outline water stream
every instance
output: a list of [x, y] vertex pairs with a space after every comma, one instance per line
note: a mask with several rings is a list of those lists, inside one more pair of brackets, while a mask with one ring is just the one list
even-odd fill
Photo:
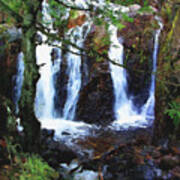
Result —
[[[67, 99], [64, 108], [63, 113], [63, 117], [64, 119], [73, 120], [75, 116], [75, 112], [81, 86], [81, 69], [80, 71], [81, 63], [81, 56], [74, 54], [69, 52], [67, 55], [67, 59], [68, 65], [67, 69], [69, 80], [68, 79], [67, 90]], [[83, 30], [84, 24], [83, 26], [74, 28], [69, 30], [68, 34], [71, 34], [71, 41], [79, 47], [82, 47], [84, 39], [83, 34]], [[69, 48], [72, 52], [79, 53], [80, 55], [80, 51], [77, 49], [71, 46], [69, 46]]]
[[14, 104], [15, 104], [15, 110], [17, 114], [19, 110], [18, 105], [19, 100], [21, 95], [21, 91], [23, 83], [24, 75], [24, 63], [23, 58], [24, 56], [22, 52], [21, 51], [18, 55], [17, 59], [17, 63], [16, 67], [17, 73], [13, 78], [14, 85], [13, 92], [13, 96], [12, 96]]
[[[63, 111], [62, 117], [56, 115], [59, 114], [55, 112], [55, 106], [54, 101], [56, 97], [56, 91], [55, 87], [56, 73], [60, 71], [60, 67], [62, 59], [60, 50], [58, 50], [57, 58], [52, 61], [52, 56], [53, 47], [45, 43], [38, 45], [36, 49], [37, 64], [41, 66], [39, 71], [40, 75], [40, 78], [37, 84], [36, 91], [35, 108], [35, 112], [37, 117], [40, 121], [43, 128], [51, 129], [55, 129], [57, 137], [61, 137], [63, 132], [69, 133], [76, 137], [77, 134], [86, 134], [87, 129], [88, 125], [82, 122], [76, 122], [72, 121], [75, 115], [76, 105], [78, 100], [81, 83], [81, 69], [80, 71], [81, 63], [81, 56], [74, 54], [74, 53], [80, 53], [80, 51], [73, 47], [69, 46], [70, 51], [75, 52], [73, 53], [67, 53], [66, 57], [67, 63], [67, 73], [69, 78], [67, 88], [67, 98], [64, 106]], [[70, 40], [75, 44], [80, 47], [83, 45], [85, 35], [87, 34], [90, 24], [88, 27], [86, 33], [84, 33], [84, 27], [88, 25], [86, 22], [83, 26], [74, 28], [69, 30], [67, 35], [71, 36]], [[49, 29], [53, 32], [52, 24], [52, 20], [48, 12], [48, 5], [44, 0], [43, 5], [43, 13], [45, 22], [49, 22]], [[43, 42], [45, 42], [48, 38], [46, 36], [40, 33]], [[54, 44], [61, 45], [61, 42], [54, 42]]]
[[[121, 67], [110, 63], [111, 75], [113, 83], [115, 99], [114, 108], [114, 110], [116, 121], [112, 123], [114, 124], [112, 125], [119, 126], [122, 128], [126, 128], [130, 126], [139, 126], [144, 123], [144, 117], [141, 117], [136, 111], [130, 98], [128, 98], [127, 91], [127, 82], [126, 71], [124, 67]], [[117, 32], [118, 28], [113, 25], [111, 25], [109, 29], [111, 33], [111, 44], [110, 49], [108, 54], [110, 59], [111, 59], [118, 63], [118, 64], [123, 65], [123, 51], [124, 47], [123, 46], [119, 41], [118, 37], [117, 36]]]
[[153, 121], [155, 117], [155, 111], [154, 113], [155, 103], [155, 91], [156, 77], [157, 63], [158, 52], [159, 44], [159, 37], [163, 28], [163, 25], [161, 21], [157, 16], [156, 18], [157, 20], [160, 28], [157, 30], [156, 31], [154, 41], [153, 59], [153, 65], [151, 79], [151, 84], [149, 90], [149, 97], [147, 101], [143, 107], [142, 110], [142, 114], [144, 114], [149, 121]]
[[[113, 123], [112, 125], [116, 127], [117, 128], [125, 128], [125, 129], [131, 126], [141, 127], [145, 127], [152, 124], [153, 121], [155, 116], [154, 114], [155, 102], [155, 76], [157, 60], [159, 43], [159, 37], [163, 26], [160, 20], [157, 18], [160, 27], [155, 33], [154, 47], [153, 54], [152, 62], [153, 66], [151, 78], [151, 84], [149, 90], [149, 97], [146, 103], [141, 107], [140, 111], [135, 108], [132, 101], [131, 102], [131, 97], [127, 97], [127, 81], [126, 72], [125, 68], [114, 65], [110, 62], [111, 75], [113, 83], [115, 99], [114, 107], [114, 111], [116, 119]], [[109, 29], [111, 33], [111, 42], [113, 42], [110, 47], [109, 54], [109, 58], [110, 58], [121, 65], [123, 65], [123, 46], [119, 41], [117, 37], [117, 29], [115, 26], [111, 25]]]

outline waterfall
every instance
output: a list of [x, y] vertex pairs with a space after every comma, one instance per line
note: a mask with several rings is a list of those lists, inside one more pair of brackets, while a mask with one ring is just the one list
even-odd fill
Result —
[[[69, 52], [67, 55], [67, 59], [68, 65], [67, 71], [69, 78], [67, 88], [67, 99], [64, 107], [63, 114], [63, 118], [66, 119], [73, 120], [75, 116], [76, 106], [78, 101], [79, 93], [81, 86], [81, 56]], [[86, 22], [81, 26], [77, 26], [77, 27], [70, 30], [69, 30], [68, 34], [71, 34], [71, 41], [79, 47], [81, 48], [82, 47], [87, 34], [89, 32], [91, 25], [91, 23]], [[69, 46], [69, 50], [78, 54], [82, 53], [81, 52], [81, 51], [71, 46]], [[85, 31], [84, 33], [84, 28], [88, 28]]]
[[19, 110], [18, 109], [18, 102], [20, 98], [21, 94], [22, 84], [23, 86], [24, 72], [24, 63], [23, 58], [24, 56], [22, 52], [21, 51], [18, 55], [17, 60], [17, 64], [16, 68], [17, 70], [17, 74], [13, 77], [13, 81], [15, 81], [15, 84], [13, 90], [13, 96], [12, 96], [14, 104], [15, 104], [15, 110], [17, 114]]
[[[80, 69], [81, 65], [81, 56], [72, 53], [68, 53], [67, 56], [68, 67], [67, 70], [68, 76], [69, 78], [67, 86], [67, 98], [66, 102], [64, 106], [63, 114], [63, 118], [66, 119], [73, 120], [75, 115], [76, 105], [78, 100], [79, 92], [81, 85], [81, 73]], [[77, 41], [72, 38], [71, 39], [72, 42], [76, 44], [80, 47], [82, 46], [83, 32], [83, 27], [76, 27], [75, 31], [73, 34], [78, 38]], [[69, 48], [69, 49], [74, 52], [79, 53], [81, 52], [75, 48], [74, 49], [71, 45]], [[70, 33], [75, 29], [72, 29], [68, 32]]]
[[[112, 124], [115, 125], [119, 125], [123, 128], [127, 128], [130, 126], [146, 126], [152, 123], [151, 119], [153, 121], [154, 117], [155, 95], [154, 97], [155, 89], [155, 76], [157, 59], [158, 49], [158, 42], [161, 30], [162, 30], [162, 23], [158, 20], [160, 27], [161, 28], [157, 30], [155, 34], [154, 48], [153, 53], [153, 68], [151, 78], [151, 83], [149, 91], [149, 97], [147, 101], [143, 106], [140, 113], [135, 109], [133, 104], [131, 100], [132, 99], [127, 96], [127, 89], [126, 70], [123, 68], [118, 66], [111, 63], [110, 62], [111, 75], [113, 83], [115, 99], [114, 108], [115, 115], [116, 121]], [[110, 59], [111, 59], [120, 64], [123, 65], [123, 46], [119, 41], [117, 37], [117, 29], [115, 26], [111, 25], [109, 29], [111, 33], [111, 41], [112, 43], [108, 54]]]
[[155, 87], [156, 75], [155, 75], [157, 67], [158, 48], [159, 46], [159, 38], [161, 31], [163, 27], [163, 25], [158, 17], [156, 17], [157, 20], [160, 27], [158, 30], [156, 30], [154, 41], [153, 59], [153, 64], [151, 79], [151, 83], [149, 91], [149, 97], [147, 101], [143, 107], [142, 110], [142, 115], [143, 113], [146, 117], [146, 118], [150, 120], [154, 120], [154, 116], [155, 116], [154, 112], [155, 102]]
[[[118, 66], [111, 63], [110, 64], [111, 76], [112, 78], [114, 90], [115, 100], [114, 107], [114, 111], [116, 120], [115, 122], [121, 125], [131, 124], [132, 125], [137, 119], [136, 120], [138, 113], [134, 110], [132, 102], [128, 97], [127, 94], [127, 85], [126, 72], [125, 68], [121, 67]], [[109, 28], [109, 30], [111, 34], [110, 39], [111, 37], [111, 43], [112, 41], [108, 55], [110, 59], [121, 65], [123, 65], [123, 46], [119, 41], [117, 37], [117, 32], [118, 28], [113, 25], [112, 24]]]
[[[39, 74], [40, 72], [40, 78], [37, 84], [36, 92], [35, 107], [36, 116], [40, 119], [48, 118], [51, 119], [55, 118], [54, 103], [55, 94], [54, 77], [56, 73], [60, 70], [61, 57], [61, 53], [59, 49], [55, 60], [52, 61], [52, 59], [51, 55], [53, 52], [53, 47], [42, 43], [42, 44], [37, 46], [36, 51], [37, 64], [40, 66]], [[49, 22], [49, 28], [52, 28], [52, 22], [51, 18], [48, 13], [48, 6], [46, 2], [44, 0], [43, 5], [43, 13], [44, 21]], [[39, 32], [43, 42], [47, 40], [47, 37]]]
[[43, 64], [41, 68], [40, 66], [40, 78], [37, 84], [36, 95], [35, 110], [36, 108], [36, 116], [39, 118], [53, 118], [55, 117], [54, 106], [55, 91], [54, 80], [54, 75], [60, 70], [60, 66], [61, 60], [60, 52], [57, 54], [59, 54], [57, 58], [54, 63], [53, 65], [52, 60], [51, 54], [53, 48], [45, 44], [41, 44], [43, 45], [38, 46], [36, 50], [37, 62], [38, 65]]
[[[35, 111], [37, 118], [41, 121], [41, 128], [54, 129], [58, 137], [63, 137], [63, 132], [66, 132], [70, 134], [74, 137], [80, 134], [87, 134], [87, 129], [89, 126], [82, 122], [78, 122], [70, 121], [74, 117], [75, 113], [76, 105], [78, 98], [81, 85], [81, 74], [80, 70], [81, 62], [81, 56], [69, 52], [67, 55], [67, 64], [68, 66], [67, 71], [69, 78], [67, 89], [67, 97], [65, 105], [63, 111], [63, 117], [58, 117], [55, 111], [54, 99], [56, 98], [55, 82], [57, 77], [56, 78], [56, 73], [60, 72], [60, 67], [62, 59], [61, 56], [61, 51], [58, 49], [55, 56], [55, 59], [52, 59], [51, 55], [54, 57], [53, 47], [44, 43], [41, 44], [36, 47], [36, 53], [37, 63], [40, 67], [40, 78], [37, 84], [36, 88]], [[77, 27], [69, 30], [67, 35], [73, 34], [77, 39], [71, 39], [71, 41], [81, 47], [83, 45], [84, 39], [88, 30], [84, 32], [84, 28], [86, 25], [89, 30], [91, 26], [88, 22], [81, 27]], [[43, 5], [43, 18], [45, 22], [48, 22], [48, 27], [50, 31], [55, 33], [52, 28], [52, 21], [51, 17], [48, 12], [48, 5], [44, 0]], [[69, 49], [75, 53], [81, 53], [75, 48], [69, 45]], [[48, 38], [39, 32], [42, 38], [42, 42], [45, 42]], [[53, 44], [61, 46], [61, 42], [53, 42]]]

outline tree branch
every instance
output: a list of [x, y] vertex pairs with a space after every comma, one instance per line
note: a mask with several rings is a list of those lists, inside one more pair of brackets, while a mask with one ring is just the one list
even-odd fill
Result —
[[7, 13], [19, 23], [21, 23], [23, 20], [22, 16], [21, 16], [12, 9], [5, 3], [1, 0], [0, 1], [0, 9], [5, 10], [3, 11]]
[[[74, 43], [67, 39], [62, 38], [58, 37], [55, 33], [51, 33], [50, 34], [49, 29], [48, 29], [41, 24], [37, 24], [40, 25], [36, 28], [40, 31], [45, 35], [50, 38], [53, 40], [51, 41], [55, 40], [63, 42], [67, 45], [69, 45], [73, 47], [82, 52], [85, 52], [87, 56], [96, 57], [100, 57], [112, 63], [113, 64], [126, 69], [129, 70], [133, 70], [129, 68], [127, 68], [129, 67], [123, 64], [120, 64], [109, 58], [106, 54], [102, 54], [93, 49], [90, 50], [85, 48], [82, 48], [78, 46]], [[82, 55], [82, 53], [71, 52], [74, 54], [78, 55]], [[134, 71], [140, 72], [144, 72], [143, 70], [139, 70], [135, 69]], [[50, 45], [54, 46], [53, 42], [52, 44], [51, 42]], [[89, 55], [91, 51], [92, 54], [93, 52], [93, 55]], [[61, 47], [64, 48], [65, 50], [65, 47]], [[47, 32], [45, 31], [46, 29], [47, 31]], [[67, 48], [66, 49], [67, 51]]]
[[69, 50], [70, 49], [64, 46], [61, 46], [53, 44], [51, 44], [52, 47], [56, 47], [69, 52], [75, 55], [81, 56], [85, 56], [85, 54], [81, 53], [79, 53]]

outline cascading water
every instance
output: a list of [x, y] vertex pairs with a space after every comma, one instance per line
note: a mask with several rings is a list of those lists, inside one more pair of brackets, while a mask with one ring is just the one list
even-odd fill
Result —
[[[124, 68], [118, 66], [111, 63], [110, 62], [111, 75], [114, 87], [115, 101], [114, 109], [116, 120], [113, 124], [113, 125], [117, 125], [123, 128], [127, 128], [130, 126], [144, 127], [152, 123], [153, 122], [149, 119], [153, 120], [154, 118], [154, 113], [155, 99], [154, 95], [155, 91], [155, 76], [154, 72], [156, 72], [157, 55], [158, 51], [158, 41], [162, 27], [162, 24], [159, 20], [160, 29], [157, 30], [155, 35], [155, 39], [153, 55], [153, 70], [151, 78], [151, 85], [149, 91], [149, 97], [146, 103], [142, 108], [140, 113], [138, 113], [134, 107], [132, 102], [130, 98], [127, 97], [126, 89], [127, 83], [126, 76], [126, 72]], [[111, 45], [109, 53], [109, 57], [113, 60], [114, 60], [118, 63], [123, 65], [123, 45], [119, 43], [117, 36], [117, 29], [115, 26], [111, 25], [109, 30], [111, 31], [111, 42], [113, 42]]]
[[[41, 77], [37, 85], [36, 104], [35, 102], [36, 115], [41, 121], [43, 127], [56, 129], [57, 134], [61, 135], [62, 131], [79, 133], [80, 132], [85, 133], [77, 128], [84, 126], [90, 127], [84, 123], [71, 121], [75, 116], [76, 107], [78, 99], [81, 86], [81, 56], [75, 55], [80, 53], [80, 51], [72, 46], [69, 46], [69, 50], [73, 52], [68, 52], [66, 56], [67, 62], [67, 73], [69, 77], [67, 87], [67, 98], [63, 110], [62, 118], [57, 118], [55, 115], [54, 101], [55, 95], [54, 79], [54, 75], [60, 70], [61, 56], [61, 52], [59, 51], [57, 59], [52, 64], [52, 59], [51, 55], [53, 47], [49, 46], [46, 44], [42, 44], [37, 47], [37, 64], [42, 65], [40, 69]], [[114, 109], [116, 120], [112, 125], [115, 126], [117, 125], [123, 128], [128, 128], [129, 126], [146, 127], [149, 123], [146, 117], [153, 113], [154, 103], [155, 76], [153, 73], [152, 78], [151, 85], [149, 92], [149, 97], [147, 103], [141, 108], [141, 112], [137, 111], [132, 102], [131, 98], [128, 97], [127, 92], [127, 88], [126, 71], [125, 69], [111, 63], [110, 64], [111, 73], [114, 89], [115, 100]], [[108, 54], [110, 59], [115, 60], [118, 64], [123, 64], [123, 45], [119, 41], [117, 37], [117, 29], [114, 25], [110, 25], [109, 29], [111, 32], [111, 41], [112, 43]], [[70, 29], [67, 34], [70, 38], [71, 42], [79, 47], [83, 47], [83, 43], [86, 36], [91, 26], [89, 22], [87, 22], [80, 26]], [[153, 72], [156, 70], [156, 61], [157, 57], [158, 41], [160, 30], [157, 30], [156, 35], [155, 44], [153, 58]], [[49, 29], [52, 29], [52, 22], [51, 18], [48, 14], [48, 5], [44, 2], [43, 10], [44, 18], [49, 21], [50, 26]], [[83, 6], [83, 1], [74, 1], [79, 4]], [[46, 41], [47, 37], [43, 35], [42, 36], [43, 41]], [[128, 11], [127, 7], [124, 10], [121, 6], [121, 11]], [[86, 34], [84, 32], [84, 27], [87, 26]]]
[[[71, 121], [75, 115], [75, 111], [81, 85], [81, 74], [80, 70], [81, 62], [81, 57], [77, 55], [70, 53], [67, 54], [68, 70], [69, 79], [67, 88], [68, 96], [64, 108], [62, 118], [56, 116], [55, 108], [54, 103], [54, 98], [56, 98], [56, 93], [54, 84], [56, 79], [56, 73], [60, 72], [61, 58], [61, 50], [58, 51], [58, 55], [56, 59], [52, 61], [51, 55], [53, 50], [53, 47], [43, 43], [40, 45], [38, 45], [36, 51], [37, 63], [40, 67], [40, 78], [37, 84], [36, 92], [35, 107], [35, 112], [37, 117], [40, 121], [43, 128], [51, 129], [55, 129], [57, 137], [63, 136], [61, 132], [68, 132], [74, 136], [81, 134], [87, 134], [87, 127], [90, 127], [84, 123], [80, 122], [75, 122]], [[90, 22], [88, 27], [86, 22], [82, 27], [73, 28], [72, 30], [69, 30], [69, 33], [74, 33], [77, 39], [71, 39], [74, 43], [81, 47], [83, 44], [86, 33], [84, 35], [84, 26], [87, 26], [87, 29], [90, 29]], [[48, 12], [48, 5], [45, 0], [43, 3], [43, 16], [46, 23], [47, 21], [49, 25], [48, 27], [53, 33], [52, 26], [52, 21], [51, 17]], [[77, 49], [70, 46], [69, 49], [75, 53], [80, 53]], [[47, 41], [47, 37], [40, 33], [43, 42]], [[56, 42], [52, 43], [61, 46], [61, 42]]]
[[155, 75], [157, 67], [158, 48], [159, 46], [159, 38], [161, 31], [163, 27], [163, 25], [158, 17], [156, 17], [157, 20], [159, 24], [160, 28], [156, 31], [155, 36], [154, 44], [153, 59], [153, 66], [151, 78], [151, 83], [149, 91], [149, 97], [146, 103], [143, 107], [142, 110], [142, 114], [144, 114], [145, 115], [147, 119], [151, 120], [155, 120], [154, 119], [155, 114], [154, 116], [155, 99], [155, 84], [156, 78], [155, 80], [156, 76]]
[[[81, 57], [82, 56], [71, 53], [68, 53], [67, 57], [68, 67], [67, 71], [68, 73], [69, 78], [67, 88], [67, 99], [64, 108], [63, 114], [63, 118], [66, 119], [72, 120], [74, 119], [76, 107], [79, 95], [79, 93], [81, 86], [81, 69], [80, 71], [81, 63]], [[84, 28], [86, 25], [85, 23], [84, 25], [80, 27], [76, 27], [75, 29], [71, 29], [69, 32], [69, 33], [74, 35], [73, 36], [71, 36], [71, 42], [75, 43], [78, 47], [82, 47], [84, 40], [84, 33], [83, 35]], [[75, 48], [71, 46], [69, 47], [70, 51], [77, 53], [80, 53], [80, 51]], [[75, 37], [75, 38], [72, 37], [74, 36]], [[75, 39], [76, 37], [78, 39]]]
[[[41, 66], [40, 69], [40, 78], [37, 84], [36, 95], [35, 108], [36, 116], [40, 119], [48, 119], [46, 118], [53, 119], [55, 116], [54, 106], [55, 90], [54, 83], [53, 78], [54, 80], [54, 76], [60, 69], [61, 57], [61, 53], [59, 49], [58, 52], [59, 50], [56, 60], [52, 61], [51, 52], [52, 54], [53, 47], [46, 44], [42, 44], [38, 46], [37, 46], [36, 50], [37, 64]], [[48, 13], [48, 6], [46, 2], [44, 0], [43, 5], [43, 11], [44, 19], [45, 21], [50, 23], [49, 28], [53, 28], [51, 24], [52, 22], [51, 18]], [[40, 34], [43, 42], [46, 41], [47, 37], [42, 34]]]
[[[125, 127], [128, 124], [132, 126], [139, 118], [137, 112], [134, 110], [132, 102], [127, 96], [127, 87], [126, 72], [125, 68], [121, 67], [118, 66], [111, 63], [110, 62], [111, 75], [113, 83], [115, 99], [114, 109], [116, 121], [114, 122], [120, 125]], [[111, 33], [111, 43], [112, 41], [110, 48], [108, 55], [109, 55], [109, 58], [115, 61], [119, 64], [123, 65], [123, 45], [119, 43], [119, 41], [117, 37], [117, 32], [118, 28], [113, 25], [111, 25], [109, 29]]]
[[44, 64], [40, 69], [40, 74], [41, 76], [37, 84], [35, 109], [36, 109], [36, 116], [39, 118], [54, 118], [55, 114], [54, 109], [54, 102], [55, 92], [54, 81], [53, 81], [55, 73], [59, 71], [60, 67], [61, 59], [60, 54], [53, 64], [51, 58], [52, 47], [49, 46], [45, 44], [38, 46], [36, 50], [37, 62], [37, 64]]
[[15, 105], [15, 110], [17, 114], [19, 110], [18, 109], [18, 102], [20, 98], [21, 94], [21, 89], [23, 84], [24, 74], [24, 63], [23, 58], [24, 56], [22, 52], [21, 51], [18, 55], [17, 59], [17, 63], [16, 70], [17, 68], [17, 73], [13, 78], [14, 83], [15, 81], [15, 85], [13, 91], [13, 101]]

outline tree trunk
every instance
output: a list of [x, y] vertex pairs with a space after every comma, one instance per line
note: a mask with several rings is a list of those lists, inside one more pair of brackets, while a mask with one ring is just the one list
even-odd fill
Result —
[[24, 76], [24, 80], [23, 84], [21, 97], [19, 105], [19, 113], [24, 129], [25, 136], [26, 138], [26, 142], [24, 143], [28, 143], [24, 146], [29, 150], [35, 150], [31, 147], [38, 147], [34, 145], [38, 143], [40, 128], [40, 124], [35, 116], [34, 109], [34, 102], [36, 90], [36, 84], [39, 78], [38, 67], [36, 64], [36, 49], [35, 40], [36, 30], [35, 26], [32, 26], [26, 30], [24, 30], [23, 35], [22, 45], [24, 56], [25, 69]]

